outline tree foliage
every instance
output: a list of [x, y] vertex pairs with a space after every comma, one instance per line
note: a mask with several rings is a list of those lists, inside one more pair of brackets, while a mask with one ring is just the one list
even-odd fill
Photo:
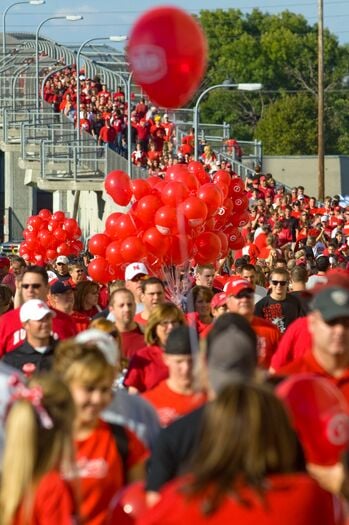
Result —
[[[243, 139], [259, 138], [263, 140], [265, 154], [310, 154], [316, 152], [317, 106], [317, 25], [311, 26], [303, 16], [287, 11], [274, 15], [255, 9], [247, 15], [236, 9], [223, 10], [219, 9], [214, 11], [204, 10], [200, 12], [199, 19], [207, 35], [209, 46], [209, 64], [204, 86], [222, 83], [227, 78], [234, 83], [257, 82], [263, 84], [263, 90], [257, 93], [217, 90], [212, 91], [200, 105], [201, 121], [230, 123], [234, 136]], [[346, 112], [348, 95], [341, 85], [341, 79], [348, 71], [349, 50], [347, 46], [340, 46], [335, 36], [326, 30], [324, 37], [326, 153], [347, 153], [349, 141]]]

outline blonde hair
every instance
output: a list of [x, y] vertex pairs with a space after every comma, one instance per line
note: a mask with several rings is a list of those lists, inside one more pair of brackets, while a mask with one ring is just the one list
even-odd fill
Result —
[[2, 469], [2, 480], [0, 492], [0, 525], [10, 525], [19, 507], [22, 503], [27, 523], [32, 522], [31, 517], [35, 492], [35, 487], [46, 473], [53, 469], [73, 469], [73, 447], [72, 428], [75, 415], [74, 403], [68, 388], [58, 377], [51, 373], [37, 377], [30, 382], [31, 387], [37, 386], [41, 387], [43, 394], [41, 403], [53, 422], [52, 428], [43, 428], [35, 408], [29, 400], [22, 399], [15, 401], [8, 414], [5, 427], [6, 437]]
[[111, 321], [103, 317], [99, 317], [99, 318], [94, 319], [90, 322], [89, 327], [90, 328], [97, 329], [110, 335], [114, 338], [116, 342], [119, 349], [122, 349], [122, 342], [120, 333], [115, 324]]
[[156, 306], [151, 312], [145, 329], [145, 342], [149, 345], [159, 344], [157, 333], [156, 335], [156, 329], [160, 322], [170, 317], [172, 319], [182, 325], [185, 324], [185, 318], [183, 313], [174, 303], [166, 302]]
[[84, 385], [89, 385], [99, 383], [109, 377], [112, 384], [116, 371], [116, 367], [110, 364], [101, 350], [95, 344], [82, 344], [76, 343], [74, 339], [68, 339], [59, 343], [55, 350], [53, 369], [69, 384], [73, 381], [77, 380]]

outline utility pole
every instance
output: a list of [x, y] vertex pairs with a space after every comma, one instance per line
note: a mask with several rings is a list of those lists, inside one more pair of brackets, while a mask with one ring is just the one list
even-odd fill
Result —
[[325, 196], [325, 169], [324, 134], [324, 51], [323, 42], [324, 38], [323, 21], [323, 0], [318, 0], [318, 199], [323, 201]]

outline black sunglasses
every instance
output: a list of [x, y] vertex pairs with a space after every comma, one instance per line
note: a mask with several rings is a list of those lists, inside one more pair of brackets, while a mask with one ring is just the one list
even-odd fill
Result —
[[34, 288], [32, 289], [37, 289], [41, 288], [42, 284], [38, 283], [33, 283], [35, 284], [23, 284], [22, 283], [21, 288], [25, 289]]
[[281, 286], [285, 286], [287, 283], [287, 281], [283, 280], [284, 281], [271, 280], [272, 285], [277, 286], [279, 284]]

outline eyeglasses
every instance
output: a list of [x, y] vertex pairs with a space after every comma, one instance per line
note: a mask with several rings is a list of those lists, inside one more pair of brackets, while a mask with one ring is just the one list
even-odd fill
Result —
[[36, 289], [40, 289], [42, 285], [43, 284], [38, 283], [35, 283], [31, 284], [23, 284], [22, 283], [21, 288], [26, 289], [32, 288], [36, 290]]
[[136, 282], [143, 280], [145, 280], [149, 277], [146, 275], [139, 274], [137, 275], [131, 279], [131, 281]]
[[252, 291], [246, 290], [244, 290], [240, 292], [235, 296], [237, 299], [244, 298], [248, 298], [248, 299], [253, 297], [254, 293]]
[[283, 280], [284, 281], [271, 280], [271, 282], [273, 286], [277, 286], [278, 285], [283, 286], [287, 285], [287, 281]]

